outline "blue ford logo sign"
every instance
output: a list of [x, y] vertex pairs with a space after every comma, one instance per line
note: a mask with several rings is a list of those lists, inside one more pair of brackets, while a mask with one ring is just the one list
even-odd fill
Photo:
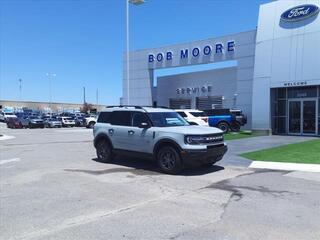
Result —
[[284, 21], [292, 22], [295, 21], [299, 21], [310, 17], [316, 15], [319, 11], [319, 7], [315, 5], [311, 4], [304, 4], [306, 5], [302, 5], [294, 7], [286, 11], [281, 15], [281, 19]]

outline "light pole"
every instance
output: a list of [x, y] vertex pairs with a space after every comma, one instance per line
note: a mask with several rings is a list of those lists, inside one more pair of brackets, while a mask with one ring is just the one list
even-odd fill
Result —
[[57, 76], [56, 75], [55, 73], [46, 73], [47, 78], [48, 76], [49, 86], [49, 103], [50, 113], [51, 111], [52, 95], [52, 79]]
[[21, 102], [22, 96], [22, 79], [21, 78], [17, 81], [19, 81], [19, 99]]
[[127, 89], [127, 105], [130, 105], [130, 99], [129, 101], [130, 96], [129, 87], [130, 87], [129, 78], [129, 3], [131, 3], [135, 5], [139, 5], [144, 3], [146, 1], [142, 0], [125, 0], [126, 2], [126, 71]]
[[236, 104], [238, 95], [239, 94], [235, 93], [233, 99], [233, 109], [236, 109]]
[[99, 96], [98, 87], [96, 90], [96, 105], [98, 105], [98, 104], [99, 100], [98, 102], [99, 98]]

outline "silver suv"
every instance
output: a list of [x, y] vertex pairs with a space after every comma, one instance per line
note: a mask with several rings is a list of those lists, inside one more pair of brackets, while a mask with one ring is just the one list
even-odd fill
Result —
[[224, 142], [223, 133], [220, 129], [202, 126], [192, 126], [183, 118], [174, 111], [170, 109], [146, 107], [134, 106], [110, 106], [100, 113], [93, 130], [94, 138], [94, 143], [99, 161], [106, 162], [110, 162], [116, 154], [142, 157], [146, 157], [157, 161], [160, 168], [163, 172], [170, 174], [176, 174], [186, 166], [207, 165], [211, 165], [222, 159], [227, 150], [227, 146]]

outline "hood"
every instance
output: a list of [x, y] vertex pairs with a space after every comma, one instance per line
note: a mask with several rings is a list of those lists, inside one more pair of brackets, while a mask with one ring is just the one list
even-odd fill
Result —
[[43, 120], [39, 118], [35, 118], [37, 119], [30, 119], [30, 121], [37, 122], [43, 122]]
[[221, 134], [224, 132], [219, 129], [214, 127], [202, 126], [196, 126], [192, 125], [190, 126], [186, 126], [168, 127], [159, 127], [158, 130], [161, 131], [166, 132], [179, 133], [187, 135], [198, 135], [217, 134]]

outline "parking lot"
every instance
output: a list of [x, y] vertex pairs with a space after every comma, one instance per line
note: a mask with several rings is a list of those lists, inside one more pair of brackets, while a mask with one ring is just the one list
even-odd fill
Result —
[[[249, 169], [247, 162], [236, 156], [244, 148], [256, 148], [259, 141], [267, 145], [284, 144], [285, 137], [264, 138], [260, 137], [229, 142], [229, 151], [224, 160], [209, 168], [199, 168], [185, 171], [181, 174], [176, 176], [161, 174], [153, 163], [137, 159], [118, 158], [111, 164], [97, 162], [93, 141], [92, 130], [83, 128], [53, 129], [9, 129], [1, 128], [1, 133], [16, 138], [0, 141], [0, 176], [1, 180], [0, 225], [0, 239], [8, 240], [15, 239], [145, 239], [297, 239], [320, 239], [320, 178], [318, 173], [311, 173]], [[296, 139], [287, 137], [288, 143]]]

